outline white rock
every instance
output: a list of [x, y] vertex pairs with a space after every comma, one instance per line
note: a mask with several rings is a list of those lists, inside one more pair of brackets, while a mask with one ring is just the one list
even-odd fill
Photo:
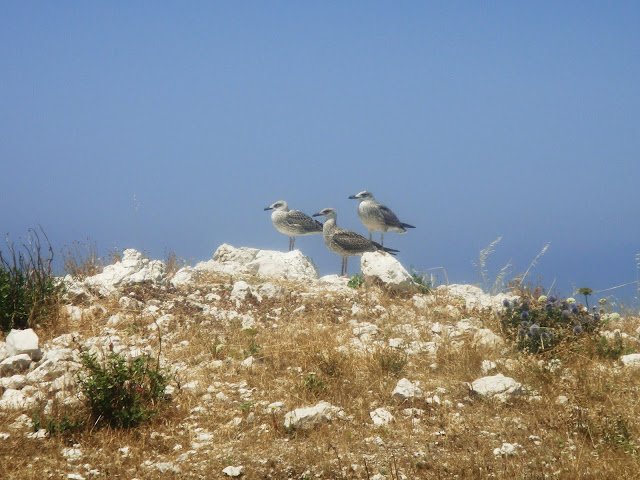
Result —
[[496, 448], [493, 452], [495, 456], [512, 456], [517, 454], [522, 450], [522, 446], [517, 443], [512, 444], [504, 442], [500, 448]]
[[170, 472], [171, 473], [180, 473], [180, 468], [176, 466], [171, 462], [155, 462], [157, 463], [153, 463], [149, 466], [151, 466], [158, 470], [159, 472], [164, 473]]
[[483, 377], [476, 380], [471, 383], [471, 388], [475, 393], [488, 398], [495, 398], [502, 401], [507, 401], [511, 396], [522, 394], [522, 385], [514, 380], [513, 378], [507, 377], [501, 374], [496, 374], [498, 375]]
[[330, 422], [335, 419], [343, 416], [344, 412], [340, 408], [333, 406], [327, 402], [321, 400], [317, 405], [310, 407], [303, 407], [286, 413], [284, 419], [284, 427], [296, 429], [309, 429], [317, 424], [325, 422]]
[[497, 369], [497, 365], [495, 362], [488, 360], [483, 360], [481, 364], [481, 371], [485, 374], [489, 373]]
[[70, 480], [85, 480], [85, 476], [84, 478], [82, 475], [71, 473], [70, 472], [67, 476], [67, 479]]
[[568, 397], [564, 395], [558, 395], [558, 396], [555, 403], [559, 405], [564, 405], [568, 403], [569, 401]]
[[631, 354], [620, 356], [620, 360], [623, 365], [627, 367], [640, 367], [640, 354], [636, 353], [635, 354]]
[[258, 293], [262, 296], [268, 299], [273, 299], [280, 298], [284, 295], [285, 291], [283, 287], [276, 285], [270, 282], [266, 282], [257, 288]]
[[392, 255], [379, 252], [367, 252], [362, 255], [361, 262], [361, 271], [367, 283], [381, 283], [388, 288], [394, 291], [403, 292], [413, 292], [417, 288], [411, 276], [398, 260], [396, 260]]
[[6, 375], [10, 373], [20, 372], [28, 369], [32, 361], [31, 357], [27, 353], [12, 356], [7, 358], [0, 363], [0, 375]]
[[77, 322], [82, 320], [82, 315], [83, 311], [80, 307], [72, 305], [66, 305], [66, 310], [67, 314], [70, 318], [72, 320]]
[[511, 302], [518, 299], [518, 296], [512, 296], [501, 293], [494, 296], [484, 293], [479, 287], [472, 285], [466, 285], [455, 284], [447, 286], [441, 286], [437, 288], [437, 292], [451, 297], [464, 299], [467, 309], [483, 309], [488, 308], [500, 311], [504, 308], [503, 303], [505, 299]]
[[244, 474], [245, 468], [244, 466], [229, 466], [225, 468], [221, 471], [226, 475], [232, 477], [238, 477]]
[[1, 341], [0, 342], [0, 361], [4, 360], [7, 356], [7, 352], [6, 343]]
[[0, 387], [4, 389], [12, 389], [19, 390], [23, 388], [27, 383], [27, 378], [23, 375], [14, 375], [7, 378], [0, 378]]
[[345, 294], [349, 294], [353, 292], [352, 288], [348, 286], [349, 279], [339, 275], [335, 274], [326, 275], [319, 278], [319, 285], [322, 289]]
[[369, 413], [373, 422], [377, 426], [385, 426], [389, 424], [393, 420], [393, 416], [390, 412], [383, 408], [379, 408]]
[[39, 340], [37, 334], [31, 329], [20, 330], [12, 329], [6, 338], [7, 357], [22, 354], [27, 354], [35, 361], [39, 361], [42, 357], [42, 352], [37, 344]]
[[392, 393], [393, 397], [402, 402], [411, 399], [415, 398], [419, 398], [423, 396], [423, 391], [416, 385], [411, 382], [406, 378], [402, 378], [397, 384]]
[[165, 278], [166, 267], [164, 263], [158, 260], [151, 261], [143, 256], [143, 254], [133, 249], [128, 249], [123, 252], [122, 261], [109, 265], [104, 268], [102, 273], [86, 278], [83, 283], [86, 286], [95, 289], [102, 295], [107, 295], [112, 293], [120, 287], [145, 282], [159, 283]]
[[267, 414], [278, 413], [285, 410], [286, 406], [284, 402], [274, 402], [270, 404], [265, 408], [264, 413]]
[[492, 348], [496, 348], [504, 345], [504, 339], [493, 332], [489, 329], [481, 328], [474, 333], [474, 336], [472, 341], [474, 345], [479, 346], [483, 346]]
[[379, 332], [379, 327], [374, 324], [367, 322], [362, 322], [360, 323], [353, 321], [349, 323], [354, 326], [352, 331], [354, 335], [359, 337], [363, 335], [375, 336]]
[[286, 253], [277, 251], [255, 249], [246, 247], [236, 248], [227, 244], [223, 244], [216, 251], [212, 260], [198, 263], [194, 268], [198, 271], [206, 271], [231, 275], [247, 274], [261, 277], [303, 281], [311, 281], [319, 279], [317, 269], [312, 260], [304, 255], [298, 250], [291, 251]]
[[235, 302], [237, 306], [244, 301], [247, 297], [251, 295], [251, 288], [247, 282], [241, 280], [234, 283], [230, 296], [230, 300]]
[[61, 454], [69, 460], [67, 461], [75, 461], [81, 459], [83, 454], [81, 449], [75, 446], [71, 447], [63, 448]]
[[33, 407], [36, 403], [38, 399], [34, 396], [28, 396], [24, 390], [6, 389], [0, 401], [0, 410], [18, 410]]
[[171, 285], [175, 287], [186, 285], [193, 282], [196, 278], [197, 272], [193, 267], [189, 266], [184, 266], [176, 272], [170, 281]]
[[250, 356], [241, 362], [241, 366], [245, 368], [249, 368], [253, 366], [255, 363], [256, 362], [254, 357], [252, 356]]

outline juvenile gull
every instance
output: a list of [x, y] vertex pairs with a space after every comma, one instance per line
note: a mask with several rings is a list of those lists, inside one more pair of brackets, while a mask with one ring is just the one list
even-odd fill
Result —
[[406, 228], [416, 228], [408, 223], [400, 222], [396, 215], [386, 206], [376, 201], [372, 193], [367, 191], [363, 191], [357, 194], [349, 196], [349, 199], [359, 199], [358, 214], [360, 219], [369, 231], [369, 239], [372, 240], [372, 232], [377, 231], [381, 231], [381, 245], [383, 245], [383, 239], [384, 233], [391, 230], [400, 233], [406, 233]]
[[334, 208], [325, 208], [312, 216], [325, 216], [325, 221], [323, 227], [323, 237], [325, 245], [332, 251], [340, 255], [342, 259], [341, 275], [347, 276], [347, 263], [348, 257], [355, 255], [361, 255], [366, 252], [374, 252], [380, 250], [390, 253], [399, 252], [397, 250], [386, 248], [376, 242], [369, 240], [355, 232], [340, 228], [336, 224], [337, 214]]
[[280, 200], [268, 207], [264, 208], [265, 211], [272, 210], [271, 219], [274, 226], [279, 232], [289, 236], [289, 251], [293, 250], [296, 236], [318, 234], [323, 232], [323, 226], [320, 222], [297, 210], [289, 210], [288, 205], [286, 201]]

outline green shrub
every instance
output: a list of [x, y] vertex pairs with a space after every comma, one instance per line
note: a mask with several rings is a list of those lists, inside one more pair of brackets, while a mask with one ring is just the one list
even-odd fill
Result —
[[96, 423], [118, 428], [127, 428], [134, 427], [151, 419], [158, 411], [158, 406], [164, 399], [164, 392], [169, 376], [160, 371], [157, 365], [152, 365], [152, 358], [145, 356], [136, 358], [130, 361], [112, 352], [101, 363], [95, 354], [83, 353], [81, 357], [82, 363], [88, 374], [79, 376], [79, 386], [85, 396], [92, 415]]
[[516, 346], [520, 350], [536, 353], [551, 350], [561, 343], [577, 339], [584, 335], [599, 335], [600, 317], [597, 313], [591, 314], [587, 309], [571, 300], [558, 301], [556, 297], [552, 295], [548, 297], [544, 296], [528, 298], [523, 301], [511, 303], [506, 299], [504, 303], [505, 309], [502, 314], [501, 321], [503, 330], [516, 341]]
[[[27, 240], [20, 240], [20, 248], [6, 240], [8, 253], [5, 255], [0, 249], [0, 328], [3, 332], [13, 328], [20, 329], [34, 327], [46, 320], [52, 311], [63, 291], [63, 285], [52, 275], [51, 266], [53, 259], [53, 250], [44, 231], [40, 230], [47, 242], [48, 247], [43, 248], [38, 233], [31, 228]], [[45, 255], [44, 250], [49, 251]]]

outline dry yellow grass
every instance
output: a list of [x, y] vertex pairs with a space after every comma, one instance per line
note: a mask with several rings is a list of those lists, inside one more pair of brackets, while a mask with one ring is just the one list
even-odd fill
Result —
[[[640, 406], [638, 399], [640, 376], [589, 353], [589, 339], [555, 355], [560, 367], [549, 364], [550, 358], [473, 346], [465, 336], [440, 342], [438, 352], [407, 355], [387, 345], [390, 338], [431, 341], [433, 323], [452, 324], [461, 318], [474, 317], [497, 333], [499, 322], [488, 312], [468, 312], [454, 301], [455, 309], [446, 309], [450, 301], [436, 297], [427, 307], [417, 308], [410, 297], [391, 295], [376, 288], [354, 290], [346, 294], [312, 291], [303, 285], [283, 283], [284, 295], [277, 299], [249, 300], [237, 306], [230, 299], [230, 278], [209, 276], [185, 291], [172, 291], [165, 288], [135, 287], [124, 293], [142, 304], [125, 308], [116, 299], [100, 301], [105, 308], [74, 324], [61, 309], [58, 319], [39, 333], [43, 341], [74, 330], [81, 340], [101, 334], [108, 319], [119, 312], [122, 321], [114, 326], [122, 345], [140, 345], [141, 338], [157, 352], [162, 341], [162, 365], [172, 373], [175, 390], [170, 403], [150, 423], [129, 431], [87, 428], [71, 435], [40, 439], [26, 437], [27, 430], [11, 427], [21, 412], [0, 412], [0, 431], [10, 435], [0, 441], [0, 479], [66, 478], [71, 472], [87, 478], [166, 479], [224, 478], [223, 467], [243, 464], [246, 479], [324, 479], [421, 478], [570, 479], [637, 478], [639, 470]], [[488, 401], [471, 394], [467, 383], [483, 376], [480, 363], [485, 359], [501, 362], [499, 371], [526, 385], [532, 392], [505, 403]], [[284, 429], [284, 412], [315, 404], [322, 400], [343, 409], [345, 417], [304, 432]], [[440, 404], [421, 399], [400, 404], [390, 396], [398, 380], [406, 376], [426, 392], [439, 391]], [[381, 344], [359, 349], [354, 346], [353, 320], [374, 324]], [[160, 326], [161, 336], [157, 335], [154, 318], [141, 308], [152, 300], [174, 318]], [[382, 406], [394, 415], [392, 424], [374, 428], [369, 413]], [[83, 456], [76, 462], [63, 456], [63, 449], [78, 444]], [[515, 455], [495, 455], [503, 443], [518, 444]], [[284, 401], [287, 410], [265, 414], [267, 404]], [[242, 314], [250, 314], [256, 327], [242, 329]], [[197, 304], [215, 305], [218, 313], [205, 314]], [[240, 363], [251, 354], [256, 362], [246, 369]], [[638, 325], [633, 319], [620, 326], [630, 332]], [[568, 398], [564, 405], [556, 401], [560, 394]], [[238, 318], [223, 319], [232, 310]], [[263, 281], [247, 279], [257, 285]]]

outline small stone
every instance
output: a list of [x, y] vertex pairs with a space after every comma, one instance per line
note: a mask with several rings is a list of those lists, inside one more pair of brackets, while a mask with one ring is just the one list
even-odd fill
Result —
[[471, 390], [482, 396], [490, 398], [496, 398], [502, 401], [505, 401], [511, 397], [522, 393], [522, 385], [511, 378], [498, 373], [497, 375], [484, 377], [476, 380], [471, 383]]
[[393, 416], [390, 412], [383, 408], [379, 408], [369, 413], [373, 422], [377, 426], [385, 426], [389, 424], [393, 420]]
[[309, 429], [319, 423], [330, 422], [335, 419], [343, 416], [344, 412], [340, 408], [333, 406], [327, 402], [321, 401], [315, 406], [296, 409], [285, 414], [284, 423], [284, 428], [304, 429]]
[[42, 357], [42, 352], [38, 346], [39, 339], [37, 335], [30, 327], [29, 329], [21, 330], [12, 329], [6, 338], [6, 342], [7, 356], [10, 357], [21, 354], [26, 354], [30, 356], [33, 361], [39, 361]]
[[423, 396], [423, 391], [416, 385], [415, 385], [406, 378], [402, 378], [397, 384], [392, 393], [393, 397], [402, 402], [411, 399], [415, 398], [419, 398]]
[[230, 477], [238, 477], [243, 475], [245, 470], [245, 466], [228, 466], [221, 471], [226, 475]]
[[640, 354], [636, 353], [632, 354], [630, 354], [621, 356], [620, 359], [621, 363], [626, 367], [640, 367]]

